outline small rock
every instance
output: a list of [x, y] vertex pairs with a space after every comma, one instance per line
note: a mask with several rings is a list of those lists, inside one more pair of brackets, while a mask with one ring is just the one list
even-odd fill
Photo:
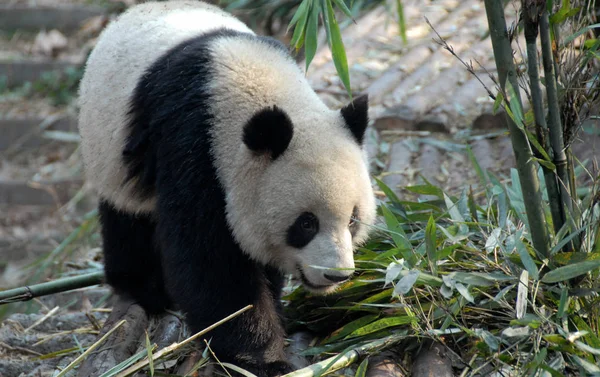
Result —
[[387, 110], [374, 122], [374, 128], [380, 131], [383, 130], [415, 130], [416, 114], [409, 108], [401, 105]]
[[477, 117], [473, 122], [472, 129], [475, 130], [488, 131], [502, 129], [507, 129], [506, 116], [503, 112], [500, 112], [496, 114], [485, 113]]
[[404, 373], [404, 370], [398, 362], [398, 356], [391, 352], [384, 352], [380, 354], [369, 358], [369, 364], [366, 373], [366, 377], [404, 377], [408, 375]]
[[448, 115], [440, 113], [433, 115], [427, 115], [417, 122], [414, 128], [419, 131], [427, 131], [435, 133], [449, 133], [449, 129], [447, 128], [448, 120]]
[[428, 377], [432, 376], [439, 377], [453, 377], [453, 373], [451, 360], [447, 358], [444, 346], [435, 342], [429, 347], [424, 347], [414, 361], [412, 372], [412, 376], [417, 377]]
[[60, 53], [66, 49], [68, 45], [68, 41], [66, 37], [58, 30], [55, 29], [48, 32], [42, 31], [37, 35], [34, 41], [32, 48], [32, 53], [38, 54], [50, 57], [57, 57]]

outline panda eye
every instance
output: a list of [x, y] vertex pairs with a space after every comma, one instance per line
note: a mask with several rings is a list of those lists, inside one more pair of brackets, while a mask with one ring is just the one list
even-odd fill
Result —
[[358, 225], [359, 220], [360, 222], [358, 208], [354, 206], [353, 212], [350, 218], [348, 226], [351, 232], [351, 234], [353, 237], [356, 233]]
[[287, 241], [289, 245], [297, 248], [301, 248], [307, 245], [315, 236], [319, 230], [319, 222], [317, 217], [313, 214], [309, 212], [303, 212], [289, 228], [287, 234]]

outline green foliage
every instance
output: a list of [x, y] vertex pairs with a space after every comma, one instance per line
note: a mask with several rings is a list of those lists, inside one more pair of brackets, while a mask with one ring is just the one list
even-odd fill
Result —
[[[334, 11], [334, 7], [339, 10], [348, 17], [352, 18], [356, 12], [352, 10], [352, 3], [348, 4], [348, 1], [340, 0], [302, 0], [292, 18], [287, 29], [294, 27], [294, 32], [290, 44], [298, 51], [304, 44], [306, 55], [306, 69], [308, 70], [316, 51], [318, 41], [317, 37], [318, 19], [320, 14], [326, 32], [328, 44], [331, 51], [333, 60], [336, 70], [350, 97], [352, 96], [347, 58], [339, 24]], [[402, 4], [401, 0], [396, 0], [399, 27], [402, 38], [406, 43], [406, 26]], [[362, 6], [363, 2], [356, 2]]]
[[[513, 170], [513, 180], [502, 184], [491, 172], [478, 193], [466, 189], [457, 197], [449, 195], [439, 188], [429, 184], [411, 187], [410, 191], [437, 197], [428, 201], [402, 201], [380, 181], [376, 181], [388, 199], [378, 205], [384, 224], [376, 226], [374, 237], [358, 251], [355, 260], [359, 271], [353, 280], [343, 284], [340, 290], [326, 297], [311, 295], [299, 286], [288, 297], [288, 316], [297, 320], [289, 329], [306, 328], [323, 335], [318, 344], [306, 351], [306, 355], [325, 355], [392, 335], [406, 336], [406, 345], [419, 342], [424, 338], [444, 338], [466, 361], [472, 359], [478, 365], [488, 363], [495, 372], [528, 375], [549, 371], [558, 376], [567, 375], [575, 368], [591, 372], [600, 362], [600, 311], [599, 298], [600, 254], [596, 248], [600, 224], [600, 202], [592, 200], [598, 193], [597, 182], [580, 201], [590, 204], [586, 220], [577, 232], [584, 240], [585, 249], [578, 253], [557, 253], [550, 260], [536, 253], [531, 245], [530, 230], [522, 218], [523, 200], [517, 174]], [[557, 251], [569, 236], [561, 233], [552, 240]], [[571, 286], [570, 279], [580, 277], [578, 286]], [[467, 369], [465, 376], [476, 375]], [[362, 364], [355, 373], [360, 376]], [[482, 198], [476, 203], [474, 197]]]

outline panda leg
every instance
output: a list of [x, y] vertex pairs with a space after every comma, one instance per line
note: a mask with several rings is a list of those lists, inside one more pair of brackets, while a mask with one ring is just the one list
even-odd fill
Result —
[[155, 239], [156, 223], [150, 215], [135, 215], [119, 211], [109, 203], [102, 200], [99, 206], [99, 210], [102, 232], [106, 277], [108, 282], [118, 294], [132, 299], [142, 306], [149, 314], [158, 314], [171, 306], [170, 301], [165, 291], [159, 251]]

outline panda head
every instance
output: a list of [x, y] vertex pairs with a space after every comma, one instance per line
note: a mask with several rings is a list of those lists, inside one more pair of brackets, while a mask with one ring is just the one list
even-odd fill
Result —
[[352, 275], [354, 268], [353, 252], [355, 247], [365, 240], [375, 217], [375, 202], [364, 151], [362, 146], [367, 125], [368, 99], [362, 95], [340, 110], [321, 109], [300, 111], [271, 105], [256, 111], [243, 128], [244, 168], [247, 180], [240, 174], [236, 180], [246, 187], [237, 191], [246, 193], [244, 211], [229, 217], [235, 235], [245, 251], [253, 258], [279, 268], [282, 272], [294, 275], [311, 291], [318, 293], [328, 293]]

